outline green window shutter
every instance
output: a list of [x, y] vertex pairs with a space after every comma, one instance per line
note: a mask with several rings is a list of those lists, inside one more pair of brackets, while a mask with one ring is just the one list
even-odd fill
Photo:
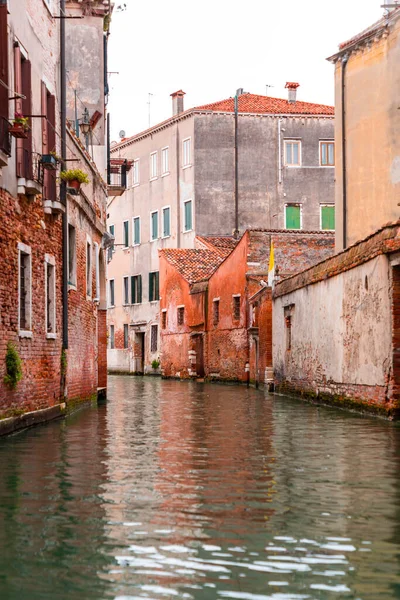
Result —
[[192, 203], [193, 202], [189, 201], [185, 203], [185, 231], [191, 230], [192, 228]]
[[163, 236], [166, 237], [170, 235], [170, 208], [166, 208], [163, 212]]
[[154, 212], [151, 216], [152, 226], [152, 240], [156, 240], [158, 237], [158, 212]]
[[300, 212], [301, 210], [299, 206], [286, 206], [286, 229], [301, 229], [301, 217]]
[[129, 222], [127, 221], [123, 223], [124, 227], [124, 246], [127, 247], [129, 246]]
[[157, 300], [159, 300], [159, 272], [156, 272], [155, 275], [155, 295], [154, 299]]
[[143, 276], [139, 275], [137, 277], [137, 294], [138, 298], [137, 299], [137, 303], [142, 303], [142, 277]]
[[135, 281], [135, 277], [133, 276], [131, 276], [131, 303], [134, 304], [136, 303], [136, 294]]
[[322, 230], [335, 230], [335, 206], [321, 206], [321, 224]]
[[153, 273], [149, 273], [149, 300], [150, 302], [153, 301], [153, 297], [154, 289], [153, 282], [154, 278], [153, 277]]
[[139, 244], [140, 242], [140, 220], [139, 218], [135, 218], [134, 221], [134, 244]]

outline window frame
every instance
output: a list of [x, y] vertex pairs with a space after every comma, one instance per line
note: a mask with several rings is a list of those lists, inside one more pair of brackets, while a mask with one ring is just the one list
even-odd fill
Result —
[[[158, 209], [156, 210], [150, 211], [150, 241], [153, 242], [158, 240], [159, 238], [159, 220]], [[157, 236], [153, 238], [153, 215], [157, 214], [156, 224], [157, 226]]]
[[[154, 151], [150, 153], [150, 170], [149, 168], [150, 174], [150, 181], [156, 180], [158, 177], [158, 151]], [[155, 155], [155, 174], [153, 171], [153, 158]]]
[[[192, 199], [188, 199], [183, 202], [183, 213], [184, 211], [183, 218], [183, 225], [184, 227], [183, 232], [185, 233], [193, 231], [193, 204]], [[191, 205], [191, 226], [188, 230], [186, 227], [186, 206], [189, 202]]]
[[130, 297], [129, 299], [130, 293], [129, 285], [130, 283], [129, 276], [123, 276], [122, 279], [122, 295], [123, 303], [122, 301], [123, 306], [128, 306], [130, 303]]
[[[161, 176], [164, 177], [169, 175], [170, 174], [169, 163], [169, 146], [164, 146], [166, 147], [161, 148]], [[167, 157], [166, 160], [166, 169], [164, 169], [164, 159], [165, 155]]]
[[[285, 203], [284, 208], [284, 229], [290, 230], [297, 231], [303, 230], [303, 221], [302, 204], [300, 203]], [[300, 209], [300, 228], [298, 229], [288, 229], [287, 224], [287, 218], [286, 209], [289, 207], [299, 207]]]
[[[329, 139], [325, 140], [320, 140], [319, 143], [319, 166], [325, 168], [330, 168], [335, 167], [335, 140], [333, 139], [327, 140]], [[328, 147], [329, 143], [333, 145], [333, 162], [331, 165], [328, 161], [326, 165], [322, 163], [322, 147], [325, 143]], [[327, 147], [327, 160], [329, 160], [329, 152]]]
[[[232, 321], [240, 322], [241, 318], [241, 294], [233, 294], [232, 297]], [[236, 315], [235, 311], [237, 307], [239, 312], [239, 317], [234, 316]]]
[[128, 349], [129, 347], [129, 324], [123, 324], [124, 343], [124, 349]]
[[[142, 277], [141, 273], [136, 275], [130, 275], [130, 281], [131, 305], [138, 305], [142, 304]], [[134, 290], [134, 294], [132, 293]]]
[[[132, 218], [132, 246], [139, 246], [141, 243], [141, 217], [139, 216], [135, 216], [133, 217]], [[138, 220], [139, 226], [139, 240], [137, 243], [135, 240], [135, 220]]]
[[213, 318], [213, 327], [217, 327], [220, 321], [220, 298], [214, 298], [213, 301], [213, 314], [212, 312]]
[[[167, 206], [162, 207], [161, 212], [162, 210], [162, 239], [165, 239], [171, 237], [171, 206], [169, 205], [165, 205]], [[165, 219], [164, 215], [166, 210], [169, 210], [169, 220], [168, 218], [169, 224], [169, 232], [166, 236], [165, 231]]]
[[[131, 178], [132, 182], [131, 186], [132, 188], [136, 187], [140, 185], [140, 158], [137, 158], [133, 160], [132, 167], [132, 174]], [[137, 174], [137, 181], [135, 177], [135, 176]], [[137, 168], [137, 173], [136, 171], [136, 166]]]
[[[125, 249], [129, 248], [129, 219], [123, 221], [123, 249]], [[127, 223], [127, 230], [126, 232], [125, 226]]]
[[335, 204], [333, 203], [323, 203], [325, 204], [320, 204], [320, 230], [330, 232], [335, 231], [335, 227], [334, 229], [323, 229], [322, 224], [323, 224], [322, 219], [322, 209], [327, 207], [329, 208], [333, 208], [334, 210], [334, 220], [336, 216], [335, 211]]
[[[76, 227], [72, 223], [68, 223], [68, 285], [69, 289], [77, 290], [77, 277], [76, 244]], [[71, 239], [70, 232], [73, 232], [73, 244], [71, 247]], [[72, 260], [70, 254], [71, 248], [73, 249]], [[72, 269], [71, 266], [71, 261], [72, 263]]]
[[94, 242], [94, 249], [95, 259], [94, 263], [95, 267], [95, 294], [94, 301], [99, 303], [100, 299], [100, 250], [98, 242]]
[[[57, 335], [56, 330], [56, 275], [55, 259], [54, 256], [50, 255], [46, 253], [44, 263], [45, 285], [45, 323], [46, 339], [56, 339]], [[52, 270], [52, 281], [51, 285], [52, 291], [51, 297], [52, 303], [51, 314], [52, 332], [48, 328], [49, 317], [48, 310], [49, 312], [48, 289], [48, 278], [49, 266]]]
[[162, 309], [161, 314], [162, 319], [161, 320], [161, 329], [163, 329], [163, 330], [167, 328], [167, 309]]
[[[114, 243], [113, 244], [113, 245], [108, 248], [107, 260], [110, 261], [112, 258], [112, 256], [115, 252], [116, 251]], [[115, 229], [115, 224], [109, 224], [108, 227], [108, 231], [114, 238], [114, 242], [116, 242]], [[113, 233], [111, 232], [111, 228], [113, 228]]]
[[177, 308], [177, 326], [179, 327], [184, 326], [185, 322], [185, 305], [178, 305]]
[[[191, 136], [188, 137], [183, 139], [182, 142], [182, 169], [188, 168], [192, 166], [192, 153], [191, 140], [192, 140]], [[185, 147], [185, 143], [189, 143], [189, 161], [185, 163], [186, 156]]]
[[[284, 166], [291, 168], [298, 168], [302, 166], [302, 143], [301, 139], [285, 139], [284, 142]], [[290, 144], [297, 144], [299, 148], [298, 153], [299, 158], [299, 162], [297, 163], [292, 163], [294, 162], [288, 163], [287, 160], [287, 146]], [[292, 151], [292, 159], [293, 157], [293, 149]]]
[[114, 324], [110, 324], [109, 329], [109, 348], [111, 349], [115, 349], [115, 328]]
[[[115, 307], [115, 278], [110, 278], [108, 281], [108, 307], [111, 308]], [[113, 303], [110, 301], [113, 300]], [[111, 290], [112, 288], [112, 292], [111, 294]]]
[[[152, 323], [150, 329], [150, 352], [154, 354], [158, 352], [158, 324], [157, 324]], [[154, 337], [153, 335], [153, 331], [155, 330], [156, 332]], [[153, 342], [155, 339], [155, 348]]]
[[[159, 271], [150, 271], [149, 274], [149, 290], [148, 294], [149, 298], [149, 302], [158, 302], [160, 298], [159, 291]], [[150, 284], [150, 280], [151, 276], [154, 276], [154, 282]]]
[[92, 287], [92, 277], [93, 273], [92, 266], [92, 241], [91, 239], [87, 234], [86, 239], [86, 298], [91, 300], [93, 291]]
[[[19, 337], [31, 338], [33, 334], [32, 327], [32, 256], [31, 247], [19, 242], [17, 248], [18, 246], [18, 327]], [[25, 312], [27, 316], [25, 317], [28, 326], [21, 328], [21, 258], [22, 254], [28, 257], [28, 272], [25, 276], [24, 286], [26, 282], [28, 289], [26, 293], [27, 295], [25, 301]]]

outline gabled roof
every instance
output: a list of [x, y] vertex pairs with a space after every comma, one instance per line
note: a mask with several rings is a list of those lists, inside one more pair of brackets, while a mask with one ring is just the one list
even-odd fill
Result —
[[202, 244], [208, 247], [209, 249], [214, 251], [224, 258], [230, 254], [237, 245], [239, 241], [231, 236], [196, 236], [196, 239]]
[[[300, 101], [290, 102], [285, 99], [277, 98], [247, 93], [238, 96], [238, 111], [242, 113], [269, 114], [293, 114], [322, 115], [334, 115], [334, 107], [325, 105]], [[234, 98], [231, 98], [197, 107], [196, 110], [206, 110], [220, 112], [234, 112]]]
[[193, 283], [209, 279], [224, 259], [218, 252], [212, 250], [200, 249], [164, 249], [159, 251], [160, 255], [165, 257], [168, 262], [179, 272], [186, 281]]

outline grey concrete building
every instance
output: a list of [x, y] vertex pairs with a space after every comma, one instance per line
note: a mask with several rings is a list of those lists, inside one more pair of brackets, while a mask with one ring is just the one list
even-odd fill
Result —
[[172, 118], [111, 146], [111, 160], [127, 159], [129, 167], [127, 189], [121, 196], [109, 197], [108, 212], [108, 228], [115, 238], [114, 251], [109, 253], [110, 261], [108, 267], [109, 369], [136, 372], [152, 372], [151, 362], [159, 358], [158, 250], [167, 247], [194, 248], [196, 235], [240, 235], [248, 228], [321, 230], [334, 228], [334, 107], [298, 101], [296, 97], [298, 83], [287, 83], [289, 99], [280, 99], [246, 93], [239, 89], [236, 97], [187, 110], [183, 106], [184, 94], [182, 90], [172, 94], [173, 112]]

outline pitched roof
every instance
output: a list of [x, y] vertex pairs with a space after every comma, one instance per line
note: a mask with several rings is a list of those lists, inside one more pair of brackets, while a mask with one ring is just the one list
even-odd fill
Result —
[[[334, 107], [325, 105], [300, 101], [290, 102], [285, 99], [277, 98], [247, 93], [238, 96], [238, 111], [242, 113], [269, 114], [298, 114], [321, 115], [334, 115]], [[196, 110], [207, 110], [219, 112], [234, 112], [234, 98], [231, 98], [197, 107]]]
[[212, 250], [216, 252], [221, 256], [225, 258], [227, 256], [231, 253], [238, 243], [240, 241], [230, 236], [197, 236], [198, 240]]
[[160, 255], [164, 256], [168, 261], [189, 283], [193, 283], [208, 279], [212, 275], [224, 258], [217, 251], [202, 249], [164, 249], [159, 251]]

